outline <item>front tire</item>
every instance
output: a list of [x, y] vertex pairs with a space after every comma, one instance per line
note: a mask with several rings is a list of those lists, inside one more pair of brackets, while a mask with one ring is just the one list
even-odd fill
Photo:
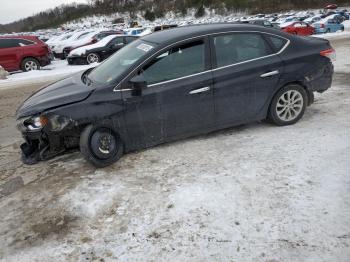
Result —
[[100, 168], [105, 167], [114, 163], [122, 157], [123, 151], [123, 144], [121, 140], [117, 134], [110, 128], [105, 126], [95, 125], [88, 125], [82, 132], [80, 138], [80, 150], [85, 159], [96, 167]]
[[27, 58], [23, 60], [21, 64], [21, 70], [25, 72], [33, 71], [38, 70], [40, 69], [40, 65], [39, 61], [34, 58]]
[[299, 121], [303, 117], [306, 107], [308, 103], [308, 97], [306, 92], [304, 88], [300, 86], [295, 84], [291, 84], [284, 87], [276, 93], [271, 103], [268, 116], [268, 119], [275, 124], [279, 126], [291, 125]]
[[95, 63], [99, 63], [101, 60], [100, 56], [96, 53], [90, 53], [87, 57], [87, 63], [90, 64]]

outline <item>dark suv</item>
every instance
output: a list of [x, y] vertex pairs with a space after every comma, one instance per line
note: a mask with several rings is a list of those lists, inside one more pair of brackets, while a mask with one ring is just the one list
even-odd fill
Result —
[[202, 134], [237, 125], [267, 119], [279, 126], [294, 124], [301, 119], [307, 106], [313, 103], [313, 92], [323, 92], [331, 86], [333, 70], [331, 59], [335, 52], [327, 40], [315, 38], [303, 38], [265, 27], [258, 26], [226, 23], [183, 27], [157, 32], [138, 39], [123, 48], [97, 67], [55, 83], [39, 91], [26, 100], [17, 111], [18, 127], [21, 131], [26, 142], [21, 146], [24, 162], [30, 164], [47, 159], [63, 152], [67, 149], [79, 147], [85, 158], [96, 166], [101, 167], [111, 164], [119, 159], [124, 153], [195, 135]]
[[0, 39], [0, 64], [4, 67], [6, 71], [20, 71], [18, 70], [27, 71], [38, 70], [41, 66], [45, 66], [51, 63], [50, 55], [50, 51], [48, 46], [43, 42], [34, 36], [2, 36]]

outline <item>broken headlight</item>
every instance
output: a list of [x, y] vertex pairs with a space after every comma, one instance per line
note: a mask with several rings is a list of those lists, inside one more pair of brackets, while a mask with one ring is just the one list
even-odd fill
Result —
[[33, 116], [28, 118], [24, 120], [19, 120], [18, 124], [17, 125], [18, 129], [23, 132], [26, 131], [38, 131], [42, 129], [43, 127], [48, 126], [49, 129], [54, 132], [60, 131], [64, 129], [71, 121], [71, 120], [63, 116], [58, 115], [54, 115], [46, 116], [43, 115], [39, 116]]
[[20, 131], [36, 131], [40, 130], [45, 126], [47, 125], [49, 121], [47, 117], [43, 116], [33, 116], [28, 118], [20, 120], [17, 126]]

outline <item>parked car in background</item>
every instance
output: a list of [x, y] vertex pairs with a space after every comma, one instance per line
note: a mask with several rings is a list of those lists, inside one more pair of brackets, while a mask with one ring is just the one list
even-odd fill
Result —
[[43, 42], [34, 36], [6, 36], [4, 37], [0, 37], [0, 65], [3, 66], [6, 71], [28, 71], [37, 70], [44, 66], [50, 64], [51, 60], [49, 55], [50, 51], [48, 46]]
[[[177, 25], [161, 25], [159, 26], [152, 26], [144, 28], [144, 29], [142, 32], [135, 34], [140, 37], [156, 32], [166, 30], [172, 29], [177, 27]], [[133, 35], [132, 31], [131, 34], [132, 35]]]
[[270, 21], [263, 19], [256, 19], [248, 21], [248, 23], [255, 25], [263, 26], [266, 27], [270, 27], [270, 28], [274, 27]]
[[144, 32], [144, 31], [148, 29], [149, 28], [138, 27], [137, 28], [133, 28], [125, 29], [124, 32], [126, 35], [132, 35], [137, 36]]
[[301, 22], [293, 22], [288, 25], [283, 27], [283, 29], [281, 26], [282, 31], [283, 31], [287, 33], [298, 35], [305, 36], [311, 35], [315, 33], [315, 28], [308, 24], [309, 23]]
[[82, 47], [72, 50], [69, 54], [67, 58], [68, 63], [72, 65], [73, 64], [89, 64], [103, 61], [104, 60], [113, 54], [126, 45], [132, 42], [138, 38], [137, 36], [111, 35], [104, 38], [98, 42], [94, 44]]
[[89, 45], [96, 43], [105, 37], [111, 35], [119, 35], [123, 34], [123, 31], [112, 31], [96, 30], [75, 41], [70, 42], [69, 45], [63, 48], [63, 54], [64, 58], [67, 58], [68, 54], [73, 50], [77, 48]]
[[120, 35], [124, 34], [124, 31], [122, 30], [109, 30], [105, 31], [102, 31], [98, 33], [94, 36], [93, 37], [93, 41], [91, 42], [95, 43], [106, 37], [110, 35]]
[[328, 4], [323, 8], [326, 9], [331, 9], [331, 10], [339, 8], [338, 7], [338, 5], [336, 4]]
[[345, 18], [343, 19], [345, 20], [349, 20], [350, 18], [350, 16], [348, 12], [344, 11], [336, 11], [336, 15], [337, 14]]
[[54, 56], [54, 51], [53, 51], [58, 44], [72, 37], [73, 33], [74, 32], [66, 32], [66, 33], [59, 34], [61, 35], [51, 37], [46, 43], [50, 48], [51, 51]]
[[58, 40], [54, 46], [52, 48], [55, 58], [65, 59], [64, 50], [64, 48], [69, 46], [75, 41], [83, 39], [85, 37], [92, 32], [94, 31], [92, 30], [82, 30], [84, 31], [80, 31], [74, 32], [64, 39], [60, 40]]
[[240, 24], [219, 23], [181, 27], [151, 34], [134, 41], [98, 66], [55, 83], [30, 96], [17, 110], [17, 125], [25, 140], [21, 146], [23, 162], [29, 164], [48, 159], [69, 149], [79, 148], [85, 159], [97, 167], [104, 167], [117, 161], [124, 153], [184, 138], [251, 122], [267, 119], [279, 126], [295, 124], [302, 118], [307, 106], [313, 103], [313, 92], [325, 92], [332, 84], [333, 67], [331, 59], [335, 52], [327, 39], [299, 37], [266, 27]]
[[319, 34], [322, 33], [328, 33], [340, 31], [344, 31], [344, 26], [337, 17], [337, 15], [333, 15], [329, 17], [327, 17], [313, 24], [313, 26], [315, 29], [315, 33]]
[[312, 24], [321, 20], [321, 18], [322, 20], [321, 15], [315, 15], [317, 16], [313, 16], [308, 18], [304, 20], [305, 23]]

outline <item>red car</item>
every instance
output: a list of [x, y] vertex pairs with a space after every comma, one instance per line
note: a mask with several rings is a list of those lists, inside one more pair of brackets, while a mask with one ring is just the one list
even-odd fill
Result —
[[338, 7], [338, 5], [336, 4], [329, 4], [327, 5], [326, 5], [324, 9], [337, 9]]
[[0, 39], [0, 65], [7, 71], [20, 71], [18, 70], [27, 71], [38, 70], [42, 66], [50, 64], [51, 60], [49, 56], [50, 52], [49, 47], [43, 42], [34, 36], [2, 36]]
[[281, 27], [282, 31], [293, 34], [298, 35], [304, 36], [308, 36], [314, 34], [315, 30], [315, 28], [304, 22], [294, 22], [285, 27]]

